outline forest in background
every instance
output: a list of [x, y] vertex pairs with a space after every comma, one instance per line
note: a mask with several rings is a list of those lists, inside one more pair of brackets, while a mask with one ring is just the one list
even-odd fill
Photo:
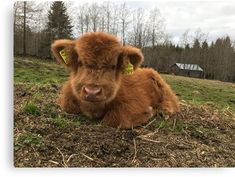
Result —
[[71, 39], [79, 38], [84, 33], [92, 31], [102, 31], [110, 33], [117, 36], [124, 45], [129, 44], [141, 48], [145, 57], [145, 66], [152, 67], [161, 72], [169, 73], [170, 66], [177, 62], [191, 64], [198, 64], [204, 69], [204, 78], [220, 80], [224, 81], [235, 82], [235, 52], [234, 43], [229, 36], [223, 36], [212, 42], [208, 42], [208, 34], [206, 34], [199, 28], [193, 32], [188, 29], [182, 34], [179, 45], [172, 42], [170, 34], [166, 34], [166, 26], [164, 18], [157, 7], [153, 7], [153, 9], [148, 11], [140, 8], [136, 9], [130, 8], [126, 3], [118, 4], [110, 2], [105, 2], [100, 4], [96, 3], [87, 3], [75, 7], [70, 3], [57, 1], [53, 2], [46, 2], [38, 3], [31, 1], [24, 2], [18, 0], [14, 5], [14, 55], [31, 56], [52, 59], [50, 48], [50, 44], [56, 39], [66, 38]]

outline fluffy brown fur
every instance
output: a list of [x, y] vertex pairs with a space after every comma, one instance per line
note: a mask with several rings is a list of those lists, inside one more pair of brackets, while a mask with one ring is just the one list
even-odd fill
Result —
[[[103, 123], [110, 126], [124, 128], [131, 128], [145, 123], [158, 112], [162, 111], [170, 114], [179, 111], [179, 103], [177, 98], [167, 83], [161, 77], [157, 72], [152, 69], [141, 69], [139, 67], [143, 61], [143, 55], [140, 50], [131, 46], [123, 46], [118, 42], [117, 38], [109, 34], [100, 32], [88, 33], [76, 40], [57, 40], [52, 45], [52, 51], [58, 62], [63, 64], [71, 70], [70, 77], [63, 87], [59, 101], [62, 109], [69, 113], [79, 113], [81, 112], [89, 117], [96, 118], [101, 118]], [[58, 52], [63, 49], [66, 50], [69, 56], [68, 62], [66, 65]], [[134, 67], [134, 73], [129, 75], [123, 73], [129, 61]]]

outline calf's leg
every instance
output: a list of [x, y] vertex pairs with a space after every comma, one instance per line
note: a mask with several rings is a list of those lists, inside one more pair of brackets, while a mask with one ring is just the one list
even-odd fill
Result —
[[150, 105], [149, 107], [147, 107], [145, 111], [141, 112], [136, 111], [136, 113], [131, 113], [126, 110], [122, 109], [116, 109], [106, 113], [102, 121], [104, 125], [110, 126], [113, 127], [118, 127], [122, 129], [129, 129], [134, 127], [139, 126], [147, 122], [148, 122], [148, 120], [154, 116], [156, 112], [155, 111]]
[[64, 85], [62, 89], [61, 94], [58, 101], [60, 106], [62, 110], [68, 113], [76, 114], [80, 113], [80, 108], [78, 100], [77, 100], [72, 91], [71, 85], [69, 81], [67, 81]]

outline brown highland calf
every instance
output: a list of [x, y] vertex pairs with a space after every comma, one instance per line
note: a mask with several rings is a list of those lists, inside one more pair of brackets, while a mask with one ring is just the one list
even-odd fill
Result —
[[[158, 112], [163, 112], [171, 114], [175, 112], [179, 111], [179, 103], [177, 98], [167, 83], [161, 77], [157, 72], [152, 69], [143, 68], [139, 68], [144, 59], [142, 52], [137, 48], [130, 46], [122, 46], [118, 41], [116, 37], [107, 33], [99, 32], [92, 32], [86, 34], [75, 40], [56, 40], [52, 45], [52, 52], [59, 63], [63, 64], [70, 69], [70, 76], [68, 80], [64, 85], [59, 99], [59, 103], [62, 109], [69, 113], [82, 113], [89, 117], [102, 119], [103, 124], [114, 127], [127, 128], [131, 128], [145, 123]], [[132, 68], [134, 73], [127, 73], [131, 72]]]

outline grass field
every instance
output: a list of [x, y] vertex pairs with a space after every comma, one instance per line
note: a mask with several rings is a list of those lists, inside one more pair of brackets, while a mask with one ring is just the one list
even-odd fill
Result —
[[[207, 80], [201, 79], [191, 78], [179, 76], [166, 75], [162, 74], [163, 78], [167, 81], [180, 98], [180, 99], [193, 104], [208, 104], [216, 108], [221, 109], [230, 109], [235, 111], [235, 84], [218, 81]], [[28, 58], [15, 58], [14, 67], [15, 65], [14, 79], [15, 83], [41, 84], [61, 84], [65, 81], [68, 76], [68, 71], [64, 67], [59, 65], [52, 61], [48, 61], [44, 60]]]
[[215, 81], [168, 75], [162, 75], [165, 80], [169, 83], [180, 99], [181, 103], [181, 111], [175, 115], [170, 119], [166, 120], [160, 116], [155, 117], [149, 124], [138, 127], [131, 130], [119, 130], [109, 127], [105, 127], [98, 122], [87, 118], [81, 114], [80, 115], [68, 114], [62, 111], [57, 103], [58, 93], [63, 83], [67, 78], [69, 74], [67, 70], [57, 64], [53, 61], [31, 58], [15, 57], [14, 62], [14, 165], [17, 167], [235, 167], [235, 84]]

